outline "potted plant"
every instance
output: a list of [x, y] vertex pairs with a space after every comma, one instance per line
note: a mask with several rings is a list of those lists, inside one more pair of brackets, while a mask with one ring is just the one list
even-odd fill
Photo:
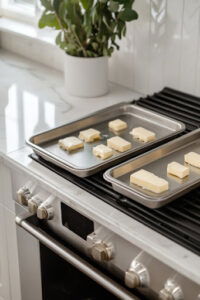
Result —
[[132, 7], [135, 0], [45, 0], [41, 0], [41, 4], [45, 8], [39, 21], [39, 27], [44, 28], [45, 26], [52, 27], [59, 31], [56, 40], [56, 44], [66, 52], [65, 67], [65, 80], [68, 92], [73, 95], [85, 97], [95, 97], [108, 93], [108, 57], [110, 57], [115, 49], [120, 49], [116, 41], [126, 35], [126, 23], [138, 18], [137, 12]]

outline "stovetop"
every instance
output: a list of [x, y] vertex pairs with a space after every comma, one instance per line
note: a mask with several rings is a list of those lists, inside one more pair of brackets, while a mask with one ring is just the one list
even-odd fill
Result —
[[[30, 155], [34, 160], [61, 176], [70, 181], [109, 204], [135, 219], [179, 244], [197, 254], [200, 254], [200, 188], [198, 188], [181, 197], [175, 201], [162, 208], [153, 210], [142, 205], [132, 200], [121, 195], [113, 190], [111, 185], [103, 179], [103, 172], [101, 172], [86, 178], [80, 178], [48, 162], [34, 154]], [[196, 129], [200, 127], [200, 98], [169, 88], [164, 88], [162, 91], [138, 100], [137, 104], [168, 116], [185, 123], [186, 127], [184, 134]]]

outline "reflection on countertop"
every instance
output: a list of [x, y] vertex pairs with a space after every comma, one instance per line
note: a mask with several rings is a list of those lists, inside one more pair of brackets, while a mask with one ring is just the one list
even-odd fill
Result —
[[50, 129], [73, 120], [91, 112], [116, 103], [125, 101], [130, 101], [135, 98], [138, 98], [138, 94], [130, 90], [114, 84], [110, 84], [110, 93], [106, 96], [95, 99], [82, 99], [68, 96], [65, 90], [62, 73], [14, 54], [1, 50], [0, 53], [0, 152], [8, 153], [23, 147], [27, 138], [36, 133]]

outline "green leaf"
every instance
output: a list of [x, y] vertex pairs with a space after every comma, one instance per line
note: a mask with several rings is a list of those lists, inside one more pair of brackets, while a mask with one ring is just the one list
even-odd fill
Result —
[[82, 0], [79, 2], [81, 2], [84, 9], [87, 10], [93, 6], [93, 4], [94, 0]]
[[44, 12], [40, 19], [38, 24], [39, 28], [50, 27], [52, 27], [58, 30], [59, 28], [60, 30], [60, 26], [55, 15], [55, 14], [52, 13], [46, 14], [46, 12]]
[[135, 10], [131, 10], [127, 9], [119, 13], [119, 18], [122, 20], [126, 22], [128, 22], [138, 19], [138, 15], [136, 11]]
[[111, 56], [114, 50], [119, 48], [117, 40], [122, 39], [126, 34], [126, 23], [137, 19], [139, 14], [132, 8], [135, 0], [40, 0], [45, 9], [43, 14], [40, 19], [38, 24], [40, 28], [47, 27], [46, 26], [61, 30], [60, 31], [56, 38], [56, 44], [67, 53], [74, 56], [87, 57]]
[[117, 12], [119, 8], [119, 3], [115, 2], [117, 1], [112, 1], [112, 0], [110, 2], [109, 8], [111, 12]]
[[60, 0], [53, 0], [53, 7], [56, 13], [57, 12], [58, 14], [60, 4], [64, 1]]
[[92, 46], [94, 50], [97, 50], [99, 46], [98, 43], [92, 42], [94, 43], [91, 43]]
[[54, 9], [51, 3], [51, 0], [40, 0], [42, 5], [45, 9], [49, 11], [53, 11]]

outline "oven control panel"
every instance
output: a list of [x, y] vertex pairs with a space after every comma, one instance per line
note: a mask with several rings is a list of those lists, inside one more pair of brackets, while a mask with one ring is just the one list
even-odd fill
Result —
[[87, 213], [82, 214], [77, 209], [73, 208], [63, 200], [59, 199], [49, 190], [44, 188], [37, 182], [30, 180], [23, 184], [17, 185], [16, 201], [31, 213], [36, 215], [40, 219], [45, 220], [51, 229], [87, 255], [89, 256], [103, 267], [116, 276], [123, 280], [125, 286], [131, 289], [138, 289], [143, 295], [148, 295], [149, 299], [172, 300], [194, 300], [199, 299], [200, 291], [200, 286], [178, 273], [172, 268], [168, 266], [163, 262], [148, 254], [145, 249], [141, 249], [118, 235], [108, 228], [92, 219]]

